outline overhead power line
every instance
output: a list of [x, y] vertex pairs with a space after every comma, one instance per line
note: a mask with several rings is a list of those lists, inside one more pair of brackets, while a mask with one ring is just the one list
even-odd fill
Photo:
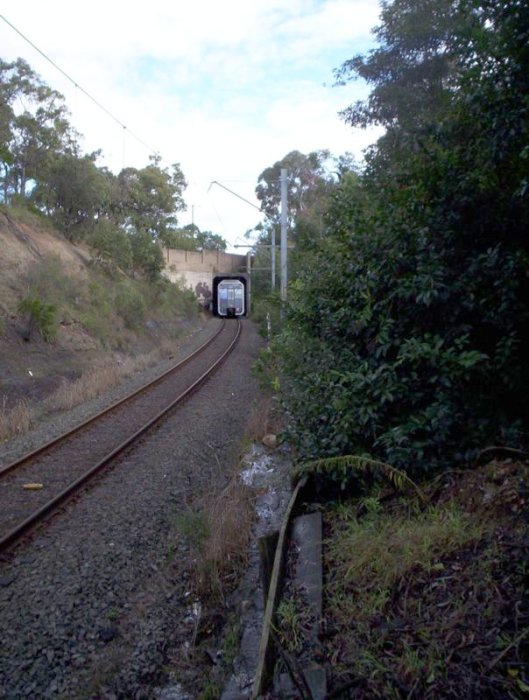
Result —
[[119, 119], [102, 104], [88, 92], [43, 51], [33, 42], [27, 37], [5, 17], [0, 14], [0, 18], [8, 25], [46, 60], [79, 90], [100, 109], [131, 136], [153, 154], [157, 154], [157, 150], [153, 148], [137, 135], [133, 132]]
[[210, 183], [209, 189], [208, 187], [208, 192], [214, 184], [222, 188], [243, 201], [249, 205], [256, 209], [262, 214], [262, 210], [256, 205], [243, 197], [232, 190], [228, 188], [219, 182], [215, 180]]

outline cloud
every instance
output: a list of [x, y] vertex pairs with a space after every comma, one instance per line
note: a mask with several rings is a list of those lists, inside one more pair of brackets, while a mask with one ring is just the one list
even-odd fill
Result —
[[186, 200], [195, 207], [197, 225], [235, 237], [258, 220], [259, 213], [225, 192], [206, 189], [212, 180], [229, 180], [242, 195], [251, 199], [259, 173], [291, 150], [307, 151], [328, 148], [337, 154], [349, 150], [358, 155], [380, 132], [352, 130], [341, 121], [337, 112], [368, 93], [362, 82], [332, 89], [333, 71], [345, 60], [370, 46], [370, 29], [379, 21], [377, 0], [197, 0], [152, 0], [147, 5], [114, 3], [101, 0], [73, 5], [65, 0], [27, 0], [21, 5], [11, 4], [6, 17], [128, 128], [124, 129], [107, 116], [4, 23], [0, 22], [1, 58], [24, 57], [48, 84], [65, 94], [74, 126], [85, 135], [85, 150], [103, 149], [104, 163], [116, 171], [125, 165], [144, 167], [151, 149], [161, 153], [164, 165], [179, 161], [190, 184]]

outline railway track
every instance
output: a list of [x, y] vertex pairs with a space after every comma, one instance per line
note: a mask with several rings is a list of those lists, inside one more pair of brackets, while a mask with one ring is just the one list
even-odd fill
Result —
[[156, 379], [76, 427], [12, 463], [0, 468], [0, 553], [10, 549], [25, 535], [81, 489], [97, 474], [115, 462], [122, 453], [142, 437], [146, 431], [193, 392], [207, 379], [232, 351], [240, 337], [241, 321], [223, 322], [217, 333], [196, 350]]

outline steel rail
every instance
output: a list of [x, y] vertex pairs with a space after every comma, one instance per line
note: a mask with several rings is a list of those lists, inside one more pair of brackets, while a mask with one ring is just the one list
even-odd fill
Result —
[[106, 408], [93, 415], [89, 418], [37, 448], [25, 454], [21, 457], [11, 463], [0, 468], [0, 478], [21, 466], [25, 463], [53, 446], [58, 444], [67, 438], [73, 435], [118, 407], [141, 393], [154, 386], [168, 375], [186, 364], [194, 358], [210, 345], [221, 333], [226, 323], [225, 319], [214, 334], [195, 350], [151, 381], [116, 401]]
[[220, 365], [233, 350], [239, 339], [241, 332], [241, 322], [237, 319], [237, 331], [234, 338], [218, 359], [196, 380], [165, 408], [127, 439], [54, 497], [44, 504], [36, 511], [0, 539], [0, 552], [4, 552], [9, 549], [49, 514], [56, 509], [106, 466], [110, 462], [146, 432], [166, 414], [198, 388]]

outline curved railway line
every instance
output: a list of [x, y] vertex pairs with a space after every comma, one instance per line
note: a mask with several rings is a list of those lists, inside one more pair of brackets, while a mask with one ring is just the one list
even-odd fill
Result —
[[[104, 468], [114, 463], [123, 452], [142, 437], [146, 431], [199, 387], [229, 355], [236, 345], [241, 333], [241, 321], [223, 321], [215, 334], [192, 353], [155, 379], [74, 428], [10, 464], [0, 468], [0, 553], [12, 547], [35, 526], [61, 506]], [[33, 484], [39, 485], [34, 489], [23, 488]]]

